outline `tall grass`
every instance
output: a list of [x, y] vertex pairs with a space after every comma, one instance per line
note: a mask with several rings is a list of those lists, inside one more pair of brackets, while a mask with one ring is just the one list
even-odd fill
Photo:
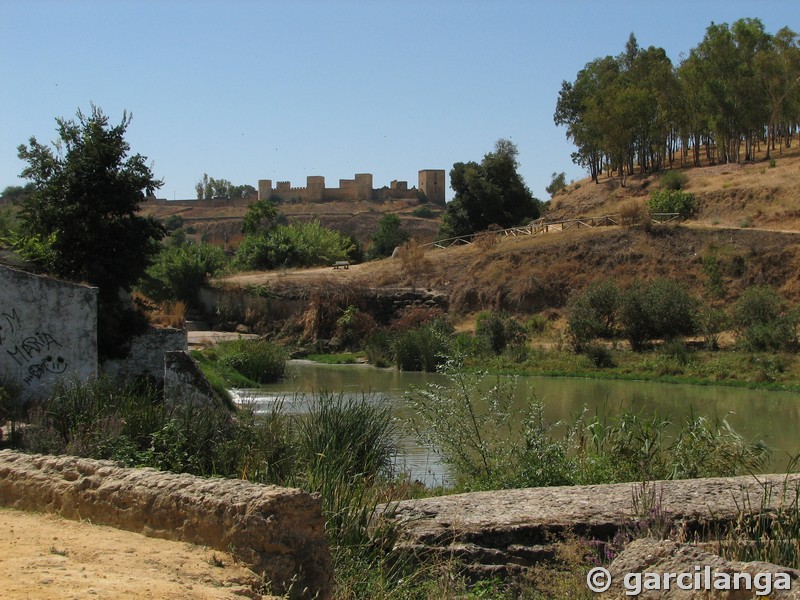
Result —
[[417, 417], [409, 423], [422, 442], [436, 449], [448, 466], [457, 486], [465, 490], [605, 483], [662, 479], [738, 475], [763, 468], [771, 454], [763, 442], [745, 440], [723, 419], [713, 421], [692, 415], [677, 424], [655, 414], [647, 415], [628, 411], [610, 418], [588, 417], [585, 411], [566, 422], [550, 422], [544, 416], [544, 405], [532, 396], [522, 415], [511, 407], [516, 403], [516, 378], [489, 379], [482, 373], [469, 374], [450, 368], [446, 372], [450, 381], [446, 384], [432, 384], [409, 392], [409, 399]]
[[265, 340], [257, 340], [239, 339], [218, 344], [216, 352], [219, 364], [234, 370], [251, 380], [260, 383], [269, 383], [279, 380], [284, 376], [287, 356], [284, 350], [278, 345]]
[[[738, 519], [732, 525], [717, 532], [715, 543], [717, 553], [731, 560], [748, 561], [762, 561], [796, 569], [800, 568], [800, 486], [796, 481], [792, 482], [787, 475], [782, 485], [778, 486], [766, 481], [761, 486], [761, 495], [755, 498], [746, 495], [739, 500], [740, 513]], [[796, 472], [799, 456], [795, 456], [788, 467], [788, 472]]]

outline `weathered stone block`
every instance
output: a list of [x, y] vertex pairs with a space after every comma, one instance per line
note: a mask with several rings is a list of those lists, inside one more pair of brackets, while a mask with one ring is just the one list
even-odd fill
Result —
[[[695, 545], [681, 544], [668, 540], [640, 539], [630, 543], [611, 564], [609, 569], [613, 584], [607, 595], [621, 598], [633, 596], [629, 592], [643, 589], [636, 597], [650, 599], [688, 599], [692, 598], [742, 600], [769, 594], [769, 598], [800, 599], [800, 571], [762, 562], [749, 562], [731, 561], [705, 551]], [[648, 590], [644, 584], [648, 582], [654, 587], [657, 580], [660, 590]], [[691, 574], [680, 582], [670, 575]]]
[[[643, 490], [641, 482], [603, 485], [536, 488], [470, 493], [403, 501], [396, 504], [378, 507], [378, 514], [389, 515], [400, 531], [395, 551], [417, 555], [458, 556], [478, 572], [502, 563], [509, 572], [534, 564], [553, 552], [553, 545], [571, 533], [590, 539], [610, 541], [621, 528], [636, 522], [635, 496], [641, 507]], [[745, 505], [759, 511], [763, 499], [768, 497], [772, 508], [791, 502], [800, 483], [800, 475], [792, 474], [649, 482], [644, 492], [653, 496], [649, 499], [664, 516], [682, 524], [690, 532], [701, 532], [735, 520]]]
[[67, 518], [85, 519], [151, 536], [200, 544], [217, 549], [231, 551], [271, 582], [276, 593], [284, 593], [295, 579], [294, 591], [307, 589], [306, 597], [330, 598], [333, 586], [331, 559], [325, 539], [320, 498], [300, 490], [253, 484], [242, 480], [207, 479], [189, 475], [120, 467], [117, 463], [66, 456], [28, 455], [5, 450], [0, 452], [0, 505], [19, 509], [55, 513]]

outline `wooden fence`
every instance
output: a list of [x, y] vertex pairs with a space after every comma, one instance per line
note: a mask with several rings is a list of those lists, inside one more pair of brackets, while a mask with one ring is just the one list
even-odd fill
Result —
[[[594, 217], [582, 217], [553, 221], [546, 221], [542, 219], [537, 219], [524, 226], [502, 229], [495, 232], [498, 236], [506, 237], [529, 236], [572, 229], [618, 226], [623, 222], [620, 214], [613, 214]], [[423, 245], [424, 248], [438, 248], [442, 249], [458, 245], [469, 245], [473, 243], [475, 236], [486, 232], [479, 232], [472, 234], [439, 240]], [[650, 215], [651, 221], [657, 224], [679, 221], [681, 218], [679, 213], [655, 213]]]

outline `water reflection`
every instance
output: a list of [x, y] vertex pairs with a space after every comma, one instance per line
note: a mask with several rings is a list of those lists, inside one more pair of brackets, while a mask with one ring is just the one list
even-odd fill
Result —
[[[725, 387], [680, 385], [648, 382], [536, 377], [519, 378], [515, 397], [520, 411], [530, 398], [535, 397], [544, 404], [546, 419], [553, 421], [570, 421], [585, 408], [591, 416], [611, 417], [627, 409], [648, 414], [655, 412], [676, 422], [692, 414], [714, 419], [723, 417], [745, 438], [761, 439], [776, 451], [770, 471], [785, 469], [789, 456], [800, 452], [800, 441], [797, 434], [800, 423], [800, 393], [772, 392]], [[241, 391], [241, 395], [256, 403], [259, 409], [267, 412], [277, 403], [282, 402], [286, 412], [301, 413], [308, 410], [308, 398], [319, 392], [326, 391], [367, 397], [373, 402], [389, 402], [396, 417], [402, 421], [413, 418], [405, 396], [410, 389], [432, 383], [447, 384], [447, 378], [440, 374], [405, 372], [359, 365], [325, 365], [303, 361], [291, 361], [287, 379], [255, 391]], [[398, 441], [402, 452], [400, 461], [411, 477], [429, 484], [440, 484], [447, 479], [446, 473], [434, 452], [419, 445], [414, 437], [407, 433]]]

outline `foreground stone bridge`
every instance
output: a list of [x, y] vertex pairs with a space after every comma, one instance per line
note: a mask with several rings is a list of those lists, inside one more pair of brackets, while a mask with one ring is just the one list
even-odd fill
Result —
[[646, 518], [669, 519], [690, 534], [702, 533], [735, 520], [743, 509], [759, 510], [763, 506], [774, 508], [796, 504], [799, 496], [800, 475], [769, 475], [585, 486], [536, 488], [470, 493], [405, 501], [378, 508], [399, 528], [395, 551], [413, 553], [420, 557], [436, 555], [461, 559], [475, 571], [484, 573], [513, 571], [553, 557], [556, 543], [573, 534], [587, 539], [609, 541], [624, 527], [632, 526]]

